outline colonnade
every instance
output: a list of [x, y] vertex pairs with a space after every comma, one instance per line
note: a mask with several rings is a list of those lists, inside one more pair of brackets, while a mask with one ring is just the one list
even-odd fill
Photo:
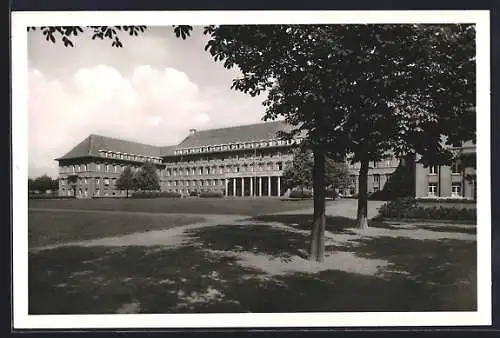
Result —
[[281, 176], [261, 176], [255, 177], [241, 177], [225, 178], [225, 196], [256, 196], [260, 197], [265, 196], [281, 196], [282, 188]]

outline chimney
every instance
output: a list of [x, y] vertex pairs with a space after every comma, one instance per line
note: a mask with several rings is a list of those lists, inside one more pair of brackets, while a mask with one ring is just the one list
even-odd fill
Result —
[[189, 136], [192, 136], [196, 131], [196, 129], [189, 129]]

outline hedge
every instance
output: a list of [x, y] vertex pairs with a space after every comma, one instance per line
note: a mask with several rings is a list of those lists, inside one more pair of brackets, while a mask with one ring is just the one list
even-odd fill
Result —
[[154, 192], [140, 191], [138, 192], [133, 192], [131, 196], [133, 198], [159, 198], [163, 197], [180, 198], [181, 194], [180, 193], [172, 192]]
[[414, 198], [401, 198], [385, 203], [379, 210], [379, 216], [383, 218], [412, 219], [425, 219], [448, 220], [459, 220], [476, 221], [477, 216], [476, 213], [476, 209], [441, 207], [427, 207], [419, 206]]
[[73, 196], [65, 196], [51, 195], [36, 194], [32, 195], [28, 195], [28, 199], [75, 199], [75, 197]]
[[220, 192], [200, 192], [198, 196], [202, 198], [219, 198], [223, 197], [223, 194]]

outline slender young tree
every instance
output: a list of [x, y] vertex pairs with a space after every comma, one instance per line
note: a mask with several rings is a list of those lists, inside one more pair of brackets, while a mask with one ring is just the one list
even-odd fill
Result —
[[136, 183], [134, 179], [134, 175], [130, 166], [126, 166], [125, 168], [118, 179], [116, 183], [116, 185], [118, 189], [123, 191], [124, 189], [126, 192], [126, 196], [128, 199], [129, 195], [129, 190], [133, 190], [135, 187]]

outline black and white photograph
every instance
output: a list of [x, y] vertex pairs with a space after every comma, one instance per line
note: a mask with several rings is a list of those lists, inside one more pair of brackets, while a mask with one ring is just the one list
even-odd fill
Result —
[[344, 12], [123, 12], [118, 15], [102, 12], [38, 12], [12, 13], [13, 258], [14, 326], [21, 328], [122, 328], [406, 326], [491, 325], [490, 107], [489, 12], [465, 11]]

